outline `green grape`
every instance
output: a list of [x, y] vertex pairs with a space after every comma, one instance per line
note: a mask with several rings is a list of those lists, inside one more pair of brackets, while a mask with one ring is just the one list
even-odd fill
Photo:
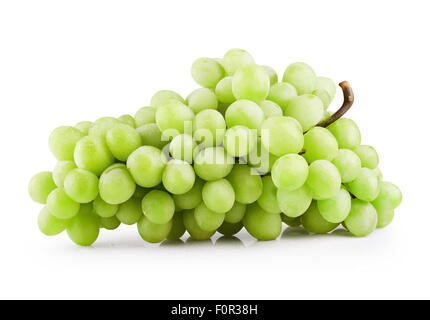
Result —
[[271, 173], [272, 173], [272, 179], [276, 187], [282, 189], [289, 191], [295, 190], [301, 187], [305, 183], [308, 176], [309, 167], [306, 161], [302, 156], [295, 154], [288, 154], [281, 157], [277, 160], [273, 166]]
[[280, 209], [285, 215], [291, 218], [295, 218], [301, 216], [309, 207], [312, 201], [312, 194], [309, 188], [305, 185], [295, 190], [290, 191], [279, 189], [278, 188], [276, 196], [277, 198], [277, 202]]
[[155, 119], [156, 107], [146, 106], [141, 108], [137, 111], [135, 115], [135, 119], [136, 127], [138, 128], [146, 124], [155, 123]]
[[192, 238], [196, 240], [206, 240], [211, 238], [212, 236], [216, 231], [215, 230], [211, 231], [206, 231], [201, 228], [200, 227], [197, 222], [194, 215], [194, 210], [187, 210], [183, 212], [183, 222], [186, 229]]
[[278, 81], [278, 76], [276, 72], [272, 67], [268, 66], [261, 66], [264, 70], [268, 76], [270, 81], [270, 85], [276, 84]]
[[238, 100], [230, 105], [226, 111], [225, 116], [227, 127], [230, 128], [234, 126], [241, 125], [245, 126], [251, 129], [259, 129], [264, 119], [264, 114], [260, 107], [255, 103], [249, 100]]
[[184, 234], [186, 230], [183, 221], [183, 213], [181, 212], [176, 212], [172, 220], [172, 225], [171, 230], [166, 238], [169, 240], [177, 240], [181, 238]]
[[140, 135], [142, 145], [147, 146], [152, 146], [161, 149], [167, 144], [169, 139], [165, 136], [164, 137], [158, 126], [154, 123], [149, 123], [151, 124], [146, 124], [141, 126], [137, 129], [136, 130]]
[[156, 224], [150, 221], [146, 216], [142, 216], [137, 225], [138, 232], [143, 240], [150, 243], [157, 243], [161, 242], [166, 239], [170, 232], [172, 228], [172, 221], [168, 221], [167, 223], [161, 224]]
[[275, 155], [270, 153], [263, 147], [261, 142], [261, 138], [257, 138], [257, 144], [255, 148], [247, 155], [247, 163], [252, 167], [256, 168], [261, 174], [265, 174], [269, 173], [272, 169], [273, 165], [279, 157]]
[[382, 172], [379, 167], [376, 168], [371, 170], [377, 175], [379, 181], [382, 182], [383, 180], [383, 176]]
[[224, 64], [224, 60], [221, 58], [214, 58], [214, 59], [223, 69], [225, 73]]
[[217, 231], [225, 236], [232, 236], [236, 234], [242, 230], [243, 226], [242, 222], [235, 223], [231, 223], [224, 221], [222, 225], [217, 229]]
[[287, 108], [286, 107], [284, 114], [286, 116], [290, 116], [294, 118], [301, 124], [303, 131], [307, 131], [319, 123], [323, 116], [324, 110], [324, 106], [321, 100], [317, 96], [310, 94], [303, 94], [303, 95], [293, 98], [289, 101]]
[[117, 119], [112, 117], [102, 117], [95, 121], [93, 126], [89, 129], [89, 133], [88, 134], [92, 136], [97, 136], [103, 139], [105, 138], [108, 131], [116, 125], [120, 123], [121, 122]]
[[203, 110], [208, 109], [217, 109], [218, 105], [218, 100], [216, 94], [211, 90], [207, 88], [200, 88], [195, 90], [189, 95], [187, 99], [188, 105], [192, 110], [196, 114]]
[[313, 195], [313, 199], [320, 200], [328, 199], [333, 197], [339, 192], [341, 185], [341, 179], [340, 174], [336, 167], [330, 162], [326, 160], [317, 160], [310, 164], [309, 169], [309, 174], [306, 183], [310, 189]]
[[112, 216], [112, 217], [99, 217], [100, 227], [104, 228], [108, 230], [113, 230], [117, 229], [120, 225], [121, 223], [116, 216]]
[[110, 204], [104, 201], [99, 195], [94, 201], [93, 203], [93, 207], [96, 214], [103, 218], [109, 218], [115, 216], [118, 210], [118, 205], [116, 204]]
[[240, 222], [243, 218], [245, 214], [246, 210], [246, 205], [238, 202], [235, 202], [233, 206], [225, 215], [225, 222], [232, 224], [235, 224]]
[[365, 167], [371, 169], [375, 169], [378, 167], [379, 159], [378, 155], [376, 151], [373, 147], [365, 145], [361, 145], [359, 146], [353, 150], [358, 156], [360, 158], [362, 167]]
[[173, 194], [183, 194], [191, 190], [194, 184], [195, 180], [195, 174], [192, 166], [187, 162], [181, 160], [177, 160], [173, 159], [167, 163], [162, 175], [162, 182], [167, 191]]
[[219, 180], [206, 182], [202, 190], [202, 197], [203, 201], [207, 208], [217, 213], [225, 213], [232, 209], [235, 202], [235, 193], [233, 188], [229, 182], [225, 179], [221, 179]]
[[219, 145], [222, 143], [226, 128], [226, 124], [224, 118], [221, 113], [215, 110], [209, 109], [208, 110], [204, 110], [197, 114], [193, 122], [193, 132], [195, 140], [200, 142], [199, 145], [201, 147], [210, 147]]
[[378, 196], [378, 198], [384, 199], [388, 199], [391, 202], [393, 209], [397, 208], [400, 204], [402, 200], [402, 194], [399, 188], [395, 185], [389, 182], [385, 181], [383, 181], [380, 185], [380, 192]]
[[96, 175], [89, 171], [82, 169], [72, 169], [67, 175], [64, 181], [64, 190], [69, 197], [73, 200], [80, 203], [88, 203], [94, 200], [97, 196], [99, 191], [98, 186], [99, 180]]
[[219, 81], [215, 89], [215, 93], [218, 100], [222, 103], [230, 104], [237, 100], [236, 99], [233, 93], [232, 88], [232, 83], [233, 77], [225, 77]]
[[301, 217], [292, 218], [285, 215], [286, 214], [281, 214], [281, 217], [282, 221], [290, 227], [296, 228], [294, 227], [300, 227], [302, 223], [301, 222]]
[[324, 77], [318, 76], [320, 77], [316, 77], [315, 88], [317, 90], [323, 90], [327, 92], [331, 99], [331, 100], [335, 97], [336, 91], [336, 86], [334, 82], [330, 79], [326, 77]]
[[157, 108], [160, 106], [172, 101], [177, 101], [183, 103], [185, 102], [183, 98], [177, 93], [173, 91], [169, 90], [160, 90], [153, 95], [151, 99], [151, 104], [150, 102], [151, 107]]
[[107, 132], [106, 137], [107, 144], [110, 150], [114, 157], [120, 161], [126, 161], [129, 155], [135, 150], [142, 145], [141, 140], [140, 134], [132, 127], [128, 125], [124, 124], [118, 124]]
[[147, 219], [153, 223], [158, 224], [165, 224], [171, 220], [174, 214], [175, 210], [175, 205], [173, 200], [171, 196], [166, 192], [158, 190], [153, 190], [146, 194], [142, 201], [142, 210]]
[[[324, 90], [317, 89], [313, 91], [312, 90], [312, 95], [316, 96], [322, 101], [324, 108], [324, 110], [327, 110], [331, 102], [331, 98], [329, 94]], [[323, 117], [323, 119], [325, 114], [326, 116], [326, 113], [324, 111]], [[321, 118], [320, 123], [322, 120]]]
[[182, 134], [174, 137], [170, 144], [169, 149], [171, 155], [174, 159], [181, 160], [185, 161], [189, 163], [192, 163], [194, 155], [194, 151], [197, 146], [191, 135], [187, 134]]
[[28, 188], [28, 192], [33, 201], [42, 204], [46, 204], [49, 194], [57, 187], [55, 183], [53, 178], [53, 174], [46, 171], [38, 173], [32, 177], [29, 183]]
[[233, 77], [232, 84], [232, 90], [234, 95], [236, 99], [245, 99], [253, 101], [258, 103], [266, 99], [269, 93], [270, 87], [270, 81], [269, 77], [266, 72], [263, 68], [257, 65], [251, 65], [240, 68], [236, 71]]
[[263, 183], [261, 178], [255, 171], [255, 169], [243, 164], [235, 165], [229, 176], [227, 178], [231, 184], [235, 192], [236, 201], [245, 204], [249, 204], [254, 202], [258, 200], [261, 195], [263, 191]]
[[344, 222], [347, 229], [354, 235], [358, 237], [363, 237], [373, 232], [376, 227], [378, 217], [377, 212], [373, 206], [369, 202], [365, 202], [356, 198], [351, 201], [351, 209], [350, 213]]
[[349, 149], [353, 150], [360, 145], [361, 141], [361, 134], [359, 129], [355, 122], [349, 119], [345, 118], [341, 118], [336, 121], [328, 126], [327, 128], [335, 137], [337, 141], [340, 148], [345, 149]]
[[74, 156], [75, 163], [76, 163], [78, 168], [84, 169], [90, 171], [95, 174], [99, 175], [108, 167], [114, 162], [114, 158], [106, 144], [104, 140], [97, 136], [86, 136], [79, 141], [76, 145]]
[[367, 168], [361, 168], [359, 173], [356, 179], [349, 183], [348, 184], [349, 191], [356, 197], [361, 200], [366, 201], [371, 201], [375, 200], [378, 195], [380, 191], [380, 184], [378, 179], [375, 173], [371, 170]]
[[261, 102], [260, 103], [259, 105], [262, 110], [264, 114], [265, 118], [267, 118], [275, 116], [282, 116], [283, 114], [283, 112], [280, 106], [276, 104], [276, 103], [269, 100], [265, 100]]
[[76, 128], [68, 126], [62, 126], [57, 128], [50, 134], [49, 139], [49, 146], [50, 150], [55, 157], [59, 160], [74, 160], [74, 152], [77, 142], [82, 139], [85, 135], [83, 132]]
[[[69, 172], [72, 170], [77, 168], [76, 164], [72, 161], [58, 161], [52, 173], [52, 176], [54, 180], [55, 184], [58, 188], [64, 188], [64, 180]], [[39, 187], [38, 187], [38, 192], [44, 189]]]
[[310, 66], [305, 63], [301, 62], [297, 62], [288, 66], [284, 73], [282, 82], [287, 82], [293, 85], [296, 89], [299, 95], [308, 94], [315, 90], [316, 84], [316, 76], [314, 70]]
[[240, 157], [245, 156], [255, 148], [257, 143], [257, 134], [250, 129], [244, 126], [235, 126], [228, 129], [225, 134], [224, 139], [224, 147], [229, 154], [234, 157]]
[[222, 66], [218, 62], [213, 59], [209, 58], [199, 58], [192, 64], [191, 71], [192, 78], [201, 86], [207, 88], [214, 88], [217, 84], [224, 76], [224, 70]]
[[243, 220], [243, 224], [247, 231], [256, 239], [266, 241], [271, 240], [275, 240], [280, 234], [282, 230], [282, 222], [280, 214], [271, 214], [263, 210], [258, 204], [254, 203], [247, 207], [245, 216]]
[[121, 115], [118, 119], [120, 123], [125, 124], [133, 128], [136, 128], [136, 122], [133, 116], [132, 116], [128, 114], [123, 114], [125, 115]]
[[77, 123], [75, 126], [75, 128], [81, 131], [84, 135], [88, 135], [89, 130], [93, 125], [93, 123], [89, 121], [84, 121]]
[[127, 161], [127, 168], [131, 174], [137, 185], [148, 188], [153, 187], [161, 183], [162, 179], [162, 174], [164, 169], [166, 165], [167, 160], [164, 154], [158, 149], [154, 147], [150, 146], [144, 146], [139, 148], [130, 155]]
[[326, 221], [333, 223], [340, 223], [345, 220], [349, 213], [351, 208], [351, 197], [349, 193], [343, 186], [335, 197], [323, 200], [318, 200], [317, 203], [318, 208], [321, 215]]
[[132, 225], [138, 222], [139, 220], [142, 216], [142, 208], [141, 201], [138, 199], [132, 198], [127, 201], [119, 205], [118, 210], [116, 214], [117, 219], [122, 223], [128, 225]]
[[184, 104], [180, 102], [175, 101], [163, 105], [157, 108], [156, 115], [156, 123], [163, 134], [173, 137], [179, 134], [184, 133], [187, 123], [188, 122], [192, 123], [194, 117], [194, 113], [189, 107]]
[[272, 154], [278, 156], [282, 156], [291, 153], [298, 153], [302, 150], [304, 143], [304, 139], [301, 126], [292, 118], [281, 116], [276, 116], [265, 119], [261, 127], [261, 141], [263, 146]]
[[319, 211], [317, 204], [314, 200], [308, 209], [301, 217], [301, 221], [304, 228], [308, 231], [312, 233], [320, 234], [324, 234], [329, 232], [335, 229], [340, 223], [332, 223], [325, 220]]
[[115, 164], [106, 169], [102, 174], [100, 178], [99, 184], [99, 188], [100, 196], [105, 202], [112, 205], [119, 204], [123, 203], [130, 199], [134, 194], [136, 189], [136, 185], [133, 179], [126, 166], [122, 164]]
[[225, 213], [220, 213], [213, 211], [206, 206], [203, 201], [200, 205], [195, 208], [194, 213], [194, 217], [197, 223], [200, 228], [206, 231], [216, 231], [220, 227], [223, 222], [225, 217]]
[[348, 149], [339, 149], [337, 156], [331, 161], [336, 167], [341, 175], [341, 179], [342, 183], [347, 183], [352, 181], [358, 177], [361, 167], [361, 161], [359, 157], [352, 151]]
[[254, 61], [252, 57], [249, 53], [242, 49], [231, 49], [224, 55], [223, 62], [223, 66], [225, 70], [228, 75], [234, 75], [236, 71], [237, 70], [243, 67], [254, 64]]
[[305, 150], [303, 157], [310, 163], [316, 160], [326, 160], [330, 161], [334, 159], [338, 152], [338, 144], [336, 138], [332, 135], [330, 131], [325, 128], [319, 127], [314, 127], [307, 132], [304, 136], [304, 145], [303, 147]]
[[202, 201], [202, 191], [204, 183], [201, 179], [196, 178], [195, 182], [192, 188], [192, 189], [185, 193], [180, 195], [173, 195], [174, 201], [177, 208], [182, 209], [193, 209], [199, 205]]
[[225, 152], [224, 148], [220, 147], [211, 147], [202, 150], [197, 154], [194, 160], [194, 169], [196, 174], [202, 179], [208, 181], [212, 181], [220, 179], [226, 177], [232, 170], [234, 162], [234, 159]]
[[68, 222], [67, 228], [67, 232], [69, 237], [72, 241], [78, 245], [83, 246], [89, 246], [93, 244], [98, 238], [100, 225], [99, 218], [93, 214], [85, 214], [79, 213]]
[[45, 206], [40, 212], [38, 218], [38, 224], [40, 231], [44, 234], [48, 236], [53, 236], [62, 233], [66, 228], [67, 224], [67, 220], [58, 219], [58, 218], [51, 214], [51, 213], [47, 207]]
[[377, 228], [383, 228], [390, 224], [392, 221], [394, 217], [394, 209], [389, 199], [377, 197], [374, 201], [371, 202], [377, 213]]
[[269, 213], [277, 214], [281, 212], [281, 210], [278, 204], [277, 199], [277, 193], [278, 189], [277, 188], [274, 184], [272, 180], [271, 176], [266, 176], [262, 178], [263, 186], [263, 191], [260, 197], [259, 197], [257, 201], [260, 207], [264, 210]]
[[72, 170], [77, 168], [76, 164], [72, 161], [58, 161], [52, 173], [53, 179], [57, 187], [62, 188], [64, 187], [64, 181], [68, 173]]
[[272, 84], [267, 99], [276, 103], [280, 106], [284, 113], [286, 109], [290, 100], [296, 97], [297, 97], [297, 92], [294, 86], [288, 83], [284, 82], [283, 82]]
[[67, 195], [63, 189], [54, 189], [49, 195], [47, 199], [47, 207], [52, 214], [56, 217], [60, 219], [67, 219], [71, 218], [77, 214], [78, 214], [80, 208], [80, 204], [72, 199]]

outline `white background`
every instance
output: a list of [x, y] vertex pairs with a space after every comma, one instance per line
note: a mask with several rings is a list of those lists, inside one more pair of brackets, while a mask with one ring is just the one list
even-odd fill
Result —
[[[14, 1], [0, 1], [0, 137], [1, 141], [0, 298], [218, 298], [269, 299], [308, 298], [430, 298], [429, 183], [429, 76], [430, 66], [428, 1], [236, 1], [228, 0], [206, 1]], [[276, 242], [257, 243], [244, 233], [233, 243], [188, 242], [181, 245], [149, 245], [143, 242], [134, 227], [123, 227], [113, 232], [103, 231], [92, 248], [80, 248], [71, 243], [64, 234], [54, 238], [44, 237], [37, 228], [37, 216], [40, 206], [29, 199], [26, 187], [31, 176], [38, 171], [53, 169], [55, 162], [48, 149], [47, 140], [50, 131], [60, 125], [73, 125], [79, 121], [134, 112], [149, 101], [154, 92], [161, 89], [173, 89], [185, 96], [197, 86], [190, 76], [190, 65], [200, 56], [220, 57], [233, 46], [248, 50], [259, 63], [272, 65], [281, 76], [288, 63], [306, 61], [320, 74], [338, 81], [349, 80], [355, 92], [356, 102], [349, 114], [360, 126], [364, 143], [373, 145], [378, 151], [385, 179], [396, 183], [403, 191], [404, 199], [391, 225], [363, 239], [350, 237], [342, 232], [321, 236], [286, 233]], [[332, 108], [341, 103], [340, 89]]]

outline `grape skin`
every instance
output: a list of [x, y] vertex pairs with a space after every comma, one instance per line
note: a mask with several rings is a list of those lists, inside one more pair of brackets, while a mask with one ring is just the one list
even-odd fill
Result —
[[262, 67], [255, 65], [251, 65], [240, 68], [236, 71], [233, 77], [232, 84], [232, 91], [236, 99], [247, 99], [258, 103], [266, 99], [269, 93], [270, 87], [270, 81], [269, 77], [266, 72]]
[[263, 210], [259, 205], [255, 203], [247, 207], [245, 216], [243, 220], [243, 224], [247, 231], [255, 238], [262, 241], [275, 240], [280, 234], [282, 230], [282, 222], [280, 214], [271, 214]]
[[336, 121], [328, 126], [327, 129], [334, 135], [338, 142], [339, 148], [345, 149], [349, 149], [353, 150], [360, 145], [361, 141], [361, 134], [359, 129], [355, 122], [349, 119], [345, 118], [341, 118]]
[[233, 188], [227, 179], [221, 179], [219, 180], [206, 182], [202, 190], [202, 197], [205, 204], [209, 209], [218, 213], [225, 213], [232, 209], [235, 202], [235, 193]]
[[327, 129], [320, 127], [315, 127], [310, 130], [304, 135], [304, 145], [303, 147], [305, 151], [303, 157], [310, 163], [316, 160], [326, 160], [331, 161], [337, 156], [338, 152], [338, 144], [334, 136]]
[[324, 112], [324, 106], [322, 101], [317, 96], [310, 94], [305, 94], [291, 99], [288, 104], [284, 112], [284, 116], [289, 116], [297, 120], [301, 124], [304, 133], [320, 122], [323, 116]]
[[329, 232], [335, 229], [338, 225], [338, 223], [332, 223], [324, 219], [319, 210], [316, 202], [314, 200], [308, 209], [301, 217], [301, 222], [304, 228], [308, 231], [312, 233], [319, 234], [324, 234]]
[[280, 106], [284, 113], [286, 109], [290, 100], [298, 96], [297, 91], [294, 86], [286, 82], [279, 82], [281, 83], [276, 83], [272, 85], [271, 85], [269, 93], [267, 99], [276, 103]]
[[308, 177], [309, 170], [308, 165], [306, 161], [302, 156], [294, 154], [288, 154], [278, 159], [273, 166], [272, 171], [272, 179], [276, 187], [283, 190], [292, 191], [297, 189], [304, 185]]
[[198, 225], [194, 216], [194, 210], [186, 210], [183, 214], [183, 222], [186, 229], [192, 238], [196, 240], [206, 240], [211, 238], [212, 236], [216, 231], [215, 230], [211, 231], [208, 231], [204, 230]]
[[293, 118], [281, 116], [274, 116], [263, 121], [261, 128], [261, 142], [265, 149], [269, 151], [272, 155], [281, 156], [291, 153], [298, 153], [302, 150], [304, 143], [304, 139], [301, 126]]
[[339, 192], [341, 185], [341, 178], [339, 172], [335, 166], [330, 162], [326, 160], [317, 160], [310, 164], [309, 169], [309, 174], [306, 183], [310, 189], [313, 195], [313, 198], [317, 200], [323, 200], [331, 198], [335, 196]]
[[367, 168], [361, 168], [359, 174], [356, 179], [349, 183], [348, 182], [348, 187], [351, 193], [359, 199], [366, 201], [371, 201], [375, 200], [378, 195], [380, 191], [380, 184], [378, 178], [374, 172]]
[[309, 188], [305, 185], [295, 190], [290, 191], [279, 189], [277, 191], [277, 202], [282, 213], [286, 216], [292, 218], [296, 218], [302, 215], [309, 207], [312, 201], [312, 194]]
[[368, 235], [373, 232], [376, 227], [377, 223], [377, 213], [375, 208], [368, 202], [363, 201], [358, 199], [353, 199], [351, 203], [351, 209], [350, 213], [344, 222], [348, 230], [354, 235], [358, 237], [363, 237]]
[[33, 176], [30, 181], [28, 186], [28, 190], [29, 194], [33, 201], [37, 202], [41, 204], [46, 204], [48, 197], [51, 192], [57, 188], [53, 178], [53, 173], [46, 171], [45, 172], [41, 172]]
[[150, 102], [151, 107], [157, 108], [162, 105], [166, 104], [168, 102], [173, 101], [177, 101], [183, 103], [185, 103], [184, 99], [177, 93], [173, 91], [169, 90], [160, 90], [153, 95], [151, 99], [151, 104]]
[[314, 70], [310, 66], [305, 63], [301, 62], [297, 62], [288, 66], [284, 73], [282, 81], [287, 82], [293, 85], [296, 89], [299, 95], [308, 94], [315, 90], [316, 82], [316, 76]]

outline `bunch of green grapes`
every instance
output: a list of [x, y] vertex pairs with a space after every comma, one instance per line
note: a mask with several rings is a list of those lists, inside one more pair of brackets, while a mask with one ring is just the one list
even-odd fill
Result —
[[36, 174], [29, 183], [29, 194], [34, 201], [45, 205], [39, 214], [38, 226], [45, 235], [54, 236], [66, 230], [71, 240], [79, 245], [88, 246], [97, 240], [100, 229], [114, 230], [122, 224], [135, 225], [143, 240], [153, 243], [181, 238], [185, 233], [198, 240], [210, 239], [217, 231], [230, 237], [245, 228], [257, 240], [275, 240], [282, 232], [282, 222], [294, 227], [301, 226], [311, 233], [327, 233], [341, 225], [357, 237], [366, 236], [377, 228], [385, 227], [392, 221], [395, 208], [401, 203], [402, 195], [398, 187], [382, 178], [378, 155], [374, 148], [361, 144], [360, 130], [352, 120], [340, 117], [342, 112], [331, 113], [327, 110], [336, 93], [336, 85], [329, 78], [317, 76], [310, 66], [301, 62], [291, 64], [286, 68], [281, 83], [272, 67], [257, 65], [249, 53], [240, 49], [231, 49], [221, 59], [199, 58], [191, 67], [191, 76], [201, 86], [185, 98], [172, 90], [161, 90], [153, 95], [148, 106], [141, 107], [134, 116], [104, 117], [93, 122], [85, 121], [75, 125], [56, 128], [49, 137], [49, 148], [58, 161], [53, 170]]

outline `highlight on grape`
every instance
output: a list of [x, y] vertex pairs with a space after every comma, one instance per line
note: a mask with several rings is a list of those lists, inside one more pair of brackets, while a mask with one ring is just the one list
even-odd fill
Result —
[[293, 63], [286, 68], [280, 82], [274, 68], [257, 64], [247, 50], [231, 49], [221, 58], [199, 58], [191, 66], [191, 76], [200, 86], [185, 98], [171, 90], [160, 90], [153, 95], [149, 104], [137, 110], [134, 116], [126, 114], [119, 117], [103, 117], [93, 121], [83, 121], [73, 126], [62, 126], [53, 130], [48, 140], [50, 150], [58, 161], [53, 170], [40, 172], [31, 178], [28, 189], [31, 198], [44, 206], [38, 216], [38, 226], [42, 233], [51, 237], [66, 231], [71, 240], [80, 246], [88, 246], [98, 240], [100, 229], [115, 230], [122, 224], [135, 225], [142, 239], [151, 243], [179, 239], [186, 233], [196, 240], [209, 239], [217, 232], [225, 236], [235, 235], [243, 229], [259, 240], [275, 240], [280, 236], [283, 223], [291, 227], [302, 227], [311, 233], [323, 234], [342, 227], [357, 237], [367, 236], [377, 228], [382, 228], [392, 223], [395, 208], [401, 204], [402, 194], [397, 186], [383, 179], [377, 151], [371, 146], [362, 144], [360, 130], [354, 121], [343, 116], [355, 102], [352, 88], [346, 80], [340, 83], [345, 102], [337, 110], [328, 111], [337, 91], [335, 83], [327, 77], [318, 76], [310, 66], [302, 62]]

